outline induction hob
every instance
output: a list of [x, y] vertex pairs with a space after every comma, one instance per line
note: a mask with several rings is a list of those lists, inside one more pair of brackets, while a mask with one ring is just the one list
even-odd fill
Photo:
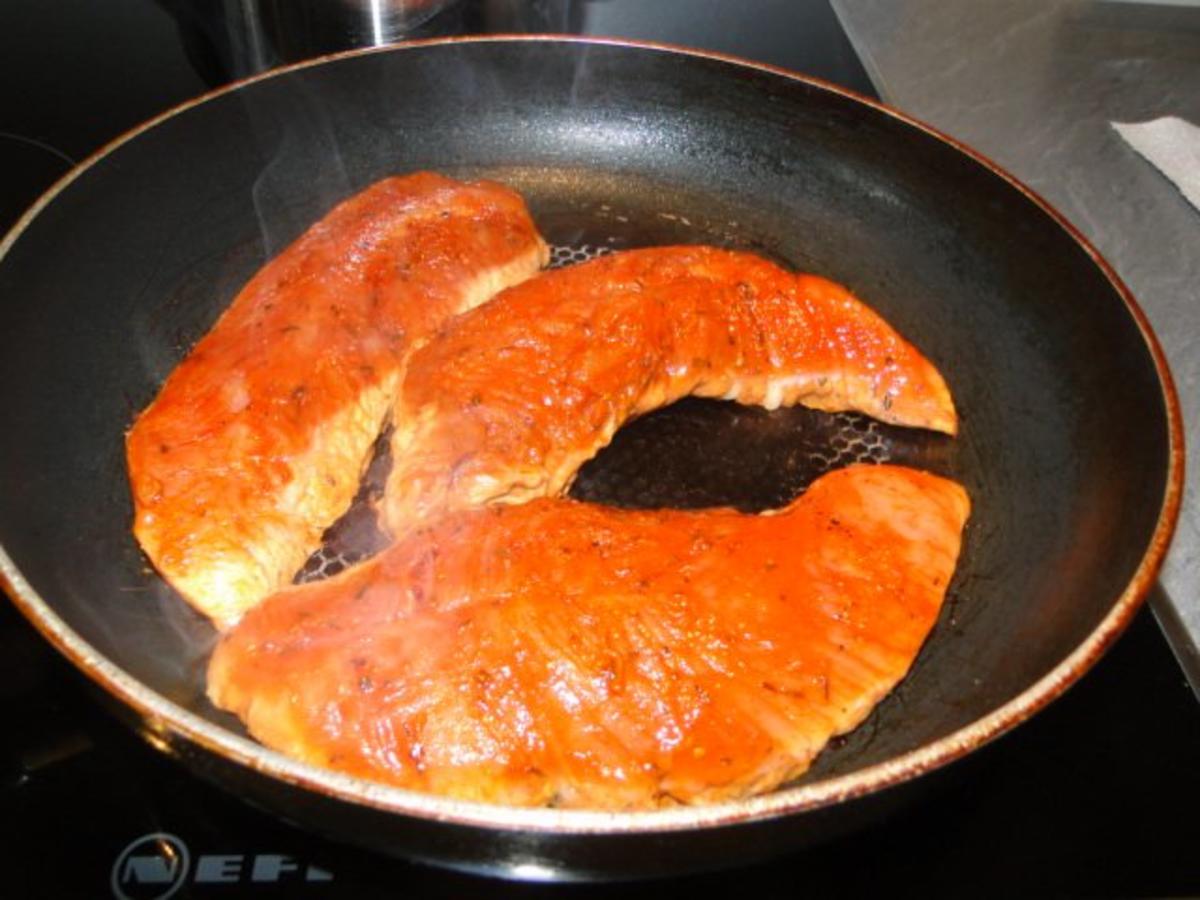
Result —
[[[761, 897], [862, 896], [894, 891], [937, 896], [1089, 895], [1154, 896], [1200, 893], [1200, 867], [1193, 813], [1200, 801], [1200, 710], [1151, 613], [1145, 609], [1097, 669], [1036, 719], [934, 778], [921, 800], [859, 834], [749, 868], [643, 883], [556, 886], [495, 881], [420, 866], [338, 845], [281, 821], [194, 777], [149, 747], [101, 708], [88, 684], [5, 603], [0, 606], [0, 647], [5, 664], [0, 700], [8, 727], [0, 741], [0, 895], [23, 897], [208, 897], [436, 897], [569, 895], [646, 897], [742, 894]], [[239, 4], [180, 0], [59, 0], [9, 0], [0, 10], [0, 222], [5, 228], [56, 178], [120, 131], [245, 72], [247, 63], [228, 40], [228, 16]], [[464, 0], [418, 28], [415, 36], [506, 31], [555, 31], [635, 37], [706, 47], [792, 68], [870, 94], [871, 86], [826, 0], [760, 0], [747, 4], [679, 0], [650, 4], [633, 0]], [[164, 833], [189, 860], [172, 879], [146, 839]]]

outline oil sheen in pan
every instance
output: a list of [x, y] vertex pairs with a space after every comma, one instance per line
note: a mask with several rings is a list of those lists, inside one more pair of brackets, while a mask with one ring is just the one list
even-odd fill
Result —
[[[946, 474], [951, 440], [931, 433], [889, 426], [855, 413], [825, 413], [798, 407], [770, 411], [729, 402], [689, 398], [625, 424], [609, 445], [581, 468], [568, 493], [574, 499], [628, 508], [698, 508], [730, 506], [749, 513], [784, 506], [824, 473], [859, 462], [896, 462]], [[372, 461], [350, 510], [326, 531], [323, 543], [293, 580], [297, 583], [321, 580], [384, 548], [388, 539], [377, 529], [375, 508], [391, 465], [388, 430], [377, 440]], [[585, 261], [610, 251], [606, 246], [584, 245], [552, 247], [551, 268]]]

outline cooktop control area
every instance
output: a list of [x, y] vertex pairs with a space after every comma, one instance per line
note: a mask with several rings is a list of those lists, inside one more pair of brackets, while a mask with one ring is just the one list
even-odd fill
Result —
[[[1133, 896], [1200, 894], [1200, 864], [1189, 823], [1200, 798], [1200, 709], [1148, 609], [1092, 674], [1032, 721], [950, 769], [926, 778], [915, 800], [867, 830], [753, 867], [619, 887], [623, 896], [874, 896], [888, 890], [932, 896], [1062, 894]], [[118, 722], [99, 693], [28, 626], [10, 604], [0, 604], [0, 658], [6, 661], [0, 704], [6, 726], [0, 739], [0, 896], [126, 898], [277, 896], [314, 897], [610, 896], [612, 885], [557, 885], [491, 881], [367, 853], [292, 827], [191, 774]], [[246, 0], [196, 4], [190, 0], [10, 0], [0, 8], [0, 225], [6, 228], [71, 165], [145, 119], [260, 67], [307, 51], [332, 49], [329, 34], [262, 20], [275, 4]], [[560, 32], [637, 38], [702, 47], [792, 68], [868, 94], [871, 84], [826, 0], [756, 0], [749, 4], [699, 0], [646, 3], [641, 0], [459, 0], [414, 30], [417, 37], [480, 33]]]

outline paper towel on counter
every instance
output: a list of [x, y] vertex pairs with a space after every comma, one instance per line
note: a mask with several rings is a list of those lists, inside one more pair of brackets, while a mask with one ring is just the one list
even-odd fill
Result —
[[1121, 137], [1173, 182], [1194, 207], [1200, 210], [1200, 128], [1178, 117], [1165, 117], [1146, 122], [1131, 124], [1111, 123]]

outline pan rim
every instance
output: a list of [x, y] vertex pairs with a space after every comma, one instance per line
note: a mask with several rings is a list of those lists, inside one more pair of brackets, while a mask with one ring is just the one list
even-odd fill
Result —
[[218, 756], [288, 784], [341, 801], [396, 814], [463, 826], [571, 834], [630, 834], [678, 831], [744, 823], [805, 812], [882, 791], [953, 762], [1012, 729], [1057, 698], [1094, 665], [1127, 625], [1155, 583], [1181, 509], [1184, 471], [1184, 436], [1179, 400], [1166, 358], [1146, 316], [1118, 275], [1087, 239], [1048, 202], [981, 153], [933, 127], [880, 102], [824, 80], [731, 55], [651, 41], [547, 34], [520, 34], [435, 38], [329, 54], [241, 79], [173, 107], [105, 144], [51, 186], [22, 216], [0, 242], [0, 264], [29, 225], [70, 184], [125, 143], [187, 110], [262, 80], [344, 59], [379, 53], [399, 53], [449, 45], [508, 43], [595, 45], [681, 55], [754, 70], [833, 93], [872, 108], [957, 150], [1005, 181], [1047, 215], [1094, 261], [1130, 313], [1154, 362], [1162, 392], [1168, 431], [1166, 484], [1155, 527], [1136, 570], [1097, 626], [1072, 652], [1020, 694], [965, 727], [904, 754], [848, 774], [740, 800], [710, 805], [634, 812], [518, 808], [454, 800], [377, 783], [303, 763], [232, 732], [176, 704], [124, 671], [75, 632], [24, 578], [4, 546], [0, 543], [0, 581], [26, 619], [72, 664], [143, 720], [144, 735], [155, 748], [173, 753], [172, 738], [179, 737]]

